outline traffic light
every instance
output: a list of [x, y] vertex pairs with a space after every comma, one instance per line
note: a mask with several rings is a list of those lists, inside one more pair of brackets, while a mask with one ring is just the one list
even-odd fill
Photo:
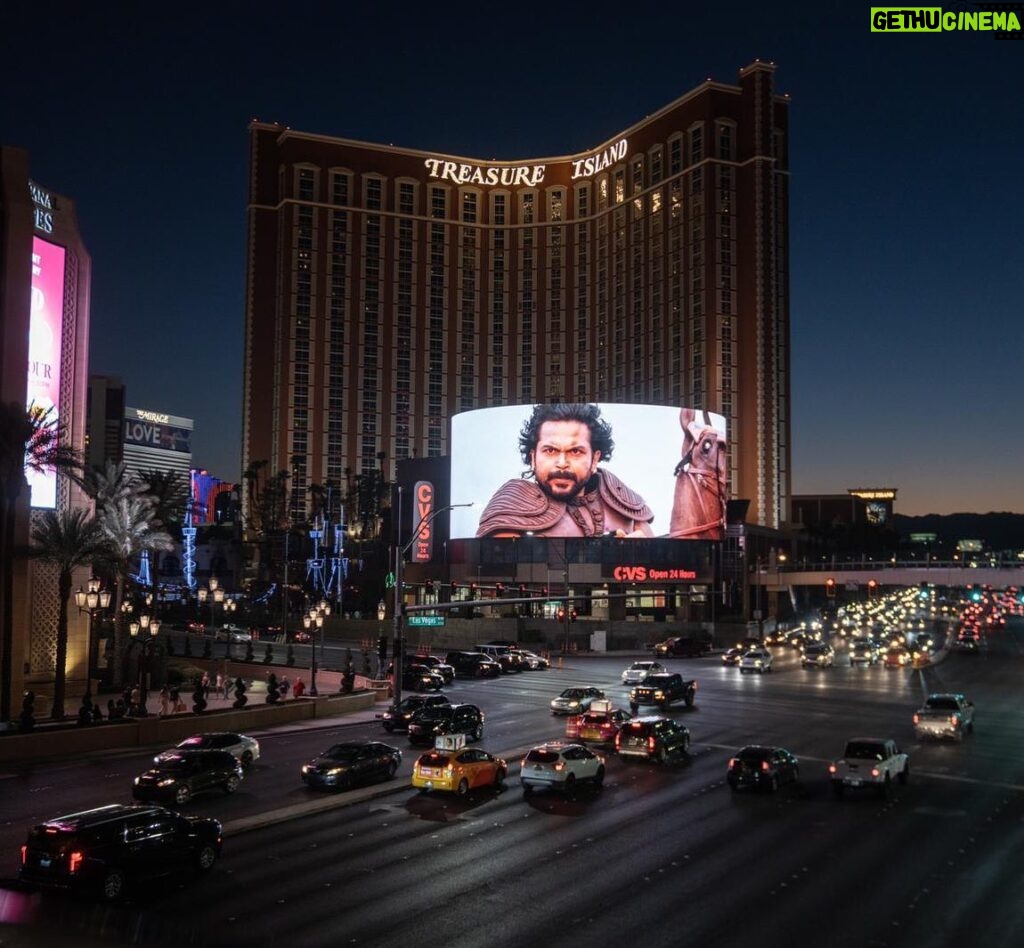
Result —
[[478, 584], [475, 582], [471, 582], [470, 587], [470, 598], [476, 598], [478, 588]]
[[457, 591], [459, 587], [458, 581], [452, 580], [450, 584], [451, 592], [453, 596]]
[[836, 582], [834, 578], [828, 577], [825, 583], [826, 589], [826, 593], [829, 598], [834, 598], [836, 594]]
[[520, 596], [525, 596], [526, 592], [526, 585], [520, 582], [519, 587], [519, 592]]
[[495, 594], [496, 598], [501, 598], [504, 593], [504, 584], [501, 582], [497, 582], [495, 586]]
[[543, 596], [547, 596], [548, 594], [548, 588], [549, 587], [545, 586], [541, 588], [541, 595]]
[[566, 615], [566, 611], [564, 607], [559, 607], [557, 614], [558, 621], [564, 621]]
[[573, 607], [570, 612], [570, 621], [574, 623], [577, 619], [577, 611], [575, 607]]
[[434, 583], [431, 579], [425, 582], [425, 592], [428, 594], [434, 594]]
[[868, 599], [872, 599], [878, 585], [876, 579], [869, 579], [867, 584], [868, 594]]

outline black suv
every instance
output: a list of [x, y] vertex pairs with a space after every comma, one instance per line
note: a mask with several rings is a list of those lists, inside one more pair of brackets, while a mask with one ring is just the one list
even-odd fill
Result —
[[117, 804], [54, 818], [33, 827], [23, 848], [19, 879], [24, 884], [98, 893], [105, 901], [116, 901], [124, 896], [127, 885], [177, 873], [205, 871], [213, 866], [221, 852], [222, 830], [220, 822], [212, 818], [186, 817], [161, 807]]
[[468, 740], [480, 740], [483, 735], [484, 714], [477, 706], [470, 704], [460, 704], [425, 708], [415, 713], [408, 726], [408, 737], [411, 744], [433, 745], [436, 737], [443, 734], [464, 734]]
[[153, 766], [135, 779], [133, 793], [134, 799], [145, 802], [165, 801], [180, 805], [187, 803], [194, 795], [219, 789], [228, 794], [235, 792], [244, 776], [241, 762], [227, 751], [211, 750], [177, 750], [160, 756]]
[[659, 656], [692, 657], [699, 657], [710, 651], [711, 645], [710, 639], [705, 632], [704, 635], [671, 637], [655, 646], [654, 652]]
[[664, 763], [688, 755], [690, 740], [689, 729], [669, 718], [651, 716], [638, 718], [625, 723], [616, 736], [616, 751], [622, 759], [640, 758]]
[[[406, 691], [420, 692], [437, 691], [444, 687], [445, 681], [442, 675], [426, 665], [407, 658], [402, 668], [402, 689]], [[390, 662], [386, 670], [386, 675], [390, 678], [394, 673], [394, 663]]]
[[632, 688], [629, 695], [630, 709], [635, 715], [641, 705], [656, 705], [666, 710], [670, 705], [681, 701], [688, 707], [693, 707], [697, 685], [696, 680], [684, 680], [679, 673], [658, 673], [650, 675], [640, 684]]
[[441, 694], [431, 694], [429, 695], [415, 695], [404, 698], [399, 704], [397, 709], [390, 707], [382, 714], [382, 722], [385, 729], [389, 733], [399, 730], [406, 730], [415, 713], [424, 708], [450, 704], [448, 697]]
[[501, 665], [489, 656], [480, 653], [459, 651], [460, 652], [449, 652], [446, 657], [446, 662], [454, 667], [456, 675], [464, 677], [499, 677], [502, 671]]

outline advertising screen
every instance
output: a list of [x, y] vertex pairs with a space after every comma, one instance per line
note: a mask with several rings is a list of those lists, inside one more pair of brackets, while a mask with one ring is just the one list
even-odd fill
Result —
[[[64, 299], [65, 249], [35, 236], [33, 240], [32, 259], [27, 404], [53, 410], [51, 418], [58, 420], [60, 397], [60, 373]], [[31, 507], [54, 509], [56, 505], [56, 475], [52, 469], [37, 473], [29, 469], [25, 473], [31, 490]]]
[[723, 538], [727, 495], [726, 422], [721, 415], [690, 409], [636, 404], [590, 403], [505, 406], [464, 412], [453, 416], [451, 439], [451, 501], [456, 504], [472, 501], [473, 507], [452, 509], [449, 534], [453, 538], [522, 536], [573, 537], [587, 536], [652, 537], [711, 540]]

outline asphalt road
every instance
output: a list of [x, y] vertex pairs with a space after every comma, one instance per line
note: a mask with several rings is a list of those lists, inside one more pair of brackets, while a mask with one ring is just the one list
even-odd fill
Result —
[[[110, 907], [0, 887], [0, 944], [277, 945], [400, 945], [441, 942], [447, 947], [526, 944], [617, 945], [633, 937], [652, 947], [684, 944], [878, 946], [1017, 945], [1024, 927], [1016, 866], [1024, 837], [1023, 716], [1019, 707], [1024, 621], [1014, 620], [978, 655], [954, 654], [932, 668], [915, 671], [867, 668], [800, 669], [794, 654], [783, 651], [772, 675], [742, 675], [713, 658], [670, 661], [670, 667], [700, 680], [696, 708], [672, 711], [692, 731], [692, 758], [676, 767], [627, 765], [610, 755], [605, 790], [522, 797], [517, 762], [526, 746], [564, 733], [564, 722], [547, 711], [548, 699], [570, 684], [607, 685], [610, 696], [623, 700], [622, 658], [580, 658], [552, 670], [451, 687], [451, 699], [475, 701], [487, 712], [484, 748], [510, 758], [513, 767], [504, 792], [479, 792], [467, 800], [412, 792], [407, 777], [416, 754], [399, 734], [389, 740], [406, 752], [396, 781], [339, 795], [310, 794], [298, 781], [299, 763], [341, 737], [383, 735], [376, 722], [261, 734], [262, 758], [234, 796], [197, 798], [186, 811], [216, 815], [227, 824], [224, 858], [205, 879], [148, 893], [129, 904]], [[124, 754], [0, 774], [0, 876], [12, 877], [25, 830], [35, 819], [128, 797], [132, 779], [150, 755]], [[885, 800], [869, 795], [833, 799], [824, 770], [849, 736], [893, 736], [911, 756], [911, 780]], [[801, 785], [770, 794], [730, 792], [724, 780], [730, 752], [752, 742], [786, 745], [801, 760]], [[925, 692], [962, 689], [979, 707], [975, 731], [962, 744], [917, 744], [910, 718]]]

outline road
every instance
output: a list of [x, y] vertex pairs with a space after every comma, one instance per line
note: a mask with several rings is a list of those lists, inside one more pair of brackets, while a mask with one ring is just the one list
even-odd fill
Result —
[[[0, 931], [7, 944], [32, 944], [259, 945], [397, 945], [438, 940], [451, 947], [517, 944], [618, 945], [632, 933], [648, 947], [686, 943], [784, 945], [825, 941], [831, 946], [1017, 945], [1024, 926], [1016, 868], [1024, 837], [1024, 774], [1020, 760], [1024, 722], [1019, 706], [1024, 621], [1017, 619], [979, 655], [954, 654], [934, 667], [912, 671], [870, 668], [801, 669], [794, 654], [783, 651], [769, 676], [742, 676], [713, 657], [668, 662], [672, 668], [700, 679], [696, 708], [672, 711], [692, 731], [692, 758], [673, 768], [626, 764], [610, 756], [605, 790], [522, 797], [517, 760], [526, 746], [563, 733], [564, 721], [547, 713], [547, 700], [569, 684], [599, 684], [621, 701], [623, 658], [574, 658], [563, 668], [450, 687], [451, 700], [473, 700], [487, 712], [484, 748], [509, 756], [513, 769], [503, 792], [479, 792], [467, 800], [414, 793], [407, 785], [414, 752], [399, 734], [390, 741], [407, 752], [395, 782], [336, 796], [311, 795], [298, 783], [298, 764], [341, 736], [382, 736], [377, 723], [261, 734], [262, 758], [235, 796], [197, 798], [186, 810], [221, 817], [227, 828], [224, 857], [208, 877], [112, 907], [0, 888]], [[14, 875], [18, 845], [33, 819], [126, 797], [132, 776], [145, 766], [146, 755], [126, 754], [40, 767], [1, 776], [0, 876]], [[893, 736], [911, 756], [911, 781], [885, 801], [872, 795], [833, 799], [824, 768], [850, 735]], [[802, 781], [775, 794], [731, 793], [725, 782], [727, 760], [735, 747], [753, 742], [782, 744], [800, 757]], [[918, 744], [910, 719], [924, 692], [962, 689], [978, 706], [977, 730], [961, 744]]]

